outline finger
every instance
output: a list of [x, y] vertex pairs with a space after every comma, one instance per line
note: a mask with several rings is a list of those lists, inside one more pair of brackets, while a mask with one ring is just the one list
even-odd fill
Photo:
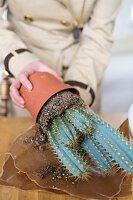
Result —
[[28, 75], [30, 75], [26, 72], [23, 73], [19, 75], [19, 80], [23, 86], [27, 88], [28, 90], [32, 90], [32, 85], [28, 78]]
[[24, 105], [19, 103], [14, 97], [12, 93], [10, 91], [10, 96], [13, 102], [18, 106], [22, 108], [24, 108]]
[[24, 100], [21, 96], [19, 92], [19, 87], [20, 89], [21, 83], [17, 80], [15, 81], [14, 82], [11, 86], [10, 89], [11, 96], [15, 97], [14, 98], [18, 103], [23, 105], [24, 104]]
[[12, 96], [15, 101], [16, 104], [16, 102], [20, 105], [24, 105], [24, 100], [23, 99], [19, 94], [16, 89], [14, 89], [10, 92], [11, 98]]

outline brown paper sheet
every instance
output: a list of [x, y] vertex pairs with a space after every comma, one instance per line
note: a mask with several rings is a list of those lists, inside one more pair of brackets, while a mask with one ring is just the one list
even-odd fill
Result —
[[[41, 152], [34, 148], [33, 144], [25, 144], [24, 140], [26, 136], [27, 137], [31, 137], [35, 134], [37, 129], [35, 125], [29, 129], [24, 133], [18, 137], [16, 133], [11, 136], [6, 135], [7, 140], [8, 144], [4, 150], [0, 149], [2, 153], [6, 154], [5, 163], [4, 162], [4, 156], [0, 158], [1, 159], [1, 170], [3, 168], [1, 175], [0, 183], [4, 185], [14, 186], [26, 190], [43, 190], [50, 191], [58, 193], [66, 193], [78, 197], [86, 199], [90, 199], [91, 198], [96, 199], [100, 199], [104, 200], [113, 198], [115, 196], [126, 196], [132, 194], [132, 177], [123, 172], [119, 171], [114, 175], [105, 177], [95, 177], [90, 179], [89, 181], [77, 180], [69, 175], [68, 173], [64, 172], [65, 175], [62, 177], [56, 178], [51, 171], [47, 171], [42, 174], [42, 169], [46, 168], [49, 166], [59, 169], [61, 166], [58, 159], [50, 145], [46, 144], [43, 151]], [[128, 122], [126, 121], [121, 128], [121, 130], [124, 130], [125, 134], [129, 136]], [[7, 152], [7, 150], [10, 143], [10, 148]], [[13, 143], [12, 141], [17, 137], [17, 138]], [[3, 162], [4, 166], [2, 164]]]

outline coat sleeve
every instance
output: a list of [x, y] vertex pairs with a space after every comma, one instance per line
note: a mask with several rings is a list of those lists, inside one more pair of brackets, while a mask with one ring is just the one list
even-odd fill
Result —
[[109, 50], [113, 41], [112, 36], [112, 34], [115, 22], [116, 17], [121, 3], [121, 0], [97, 0], [94, 7], [90, 20], [84, 26], [79, 47], [79, 48], [75, 56], [71, 65], [67, 71], [65, 75], [65, 81], [70, 84], [74, 86], [80, 91], [81, 95], [84, 99], [88, 105], [92, 105], [97, 94], [97, 88], [100, 83], [102, 79], [103, 73], [108, 64], [110, 55]]
[[[11, 64], [11, 71], [13, 71], [15, 76], [17, 76], [21, 69], [28, 64], [34, 61], [38, 60], [38, 59], [35, 55], [28, 51], [26, 46], [23, 42], [17, 35], [15, 32], [13, 32], [11, 24], [7, 20], [3, 19], [3, 15], [6, 9], [7, 9], [7, 5], [3, 2], [5, 2], [4, 0], [0, 0], [0, 62], [4, 67], [4, 62], [6, 57], [8, 59], [9, 56], [7, 55], [13, 55], [9, 61], [8, 66], [10, 70], [10, 62]], [[22, 48], [23, 52], [24, 53], [18, 54], [16, 50], [21, 51]], [[13, 70], [12, 68], [13, 66]]]

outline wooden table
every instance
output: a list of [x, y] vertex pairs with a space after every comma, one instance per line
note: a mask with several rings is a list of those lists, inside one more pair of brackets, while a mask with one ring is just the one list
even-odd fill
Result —
[[[71, 197], [67, 195], [55, 194], [47, 192], [37, 191], [24, 191], [16, 188], [4, 186], [0, 186], [0, 200], [54, 200], [52, 199], [57, 200], [80, 200], [79, 198]], [[12, 140], [13, 138], [14, 140], [18, 133], [21, 133], [31, 126], [33, 123], [31, 119], [29, 118], [8, 118], [0, 117], [0, 133], [1, 137], [5, 137], [4, 139], [6, 140], [6, 134], [12, 134], [13, 132]], [[115, 114], [117, 115], [112, 115], [108, 116], [103, 115], [103, 118], [106, 118], [106, 121], [110, 122], [116, 127], [117, 127], [125, 120], [126, 116], [125, 114]], [[3, 142], [0, 146], [0, 151], [2, 147], [3, 152], [7, 148], [6, 143]], [[119, 200], [133, 200], [133, 195], [131, 198], [131, 196], [127, 198], [119, 198]], [[2, 162], [4, 158], [0, 154], [0, 163]]]

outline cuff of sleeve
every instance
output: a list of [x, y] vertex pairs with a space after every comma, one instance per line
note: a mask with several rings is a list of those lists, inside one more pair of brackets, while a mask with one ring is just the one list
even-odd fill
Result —
[[11, 74], [15, 77], [17, 77], [20, 72], [21, 72], [24, 67], [33, 62], [38, 61], [39, 61], [39, 58], [30, 52], [26, 51], [22, 53], [19, 54], [15, 51], [10, 53], [14, 54], [13, 55], [9, 61], [8, 67], [9, 65], [9, 74]]

